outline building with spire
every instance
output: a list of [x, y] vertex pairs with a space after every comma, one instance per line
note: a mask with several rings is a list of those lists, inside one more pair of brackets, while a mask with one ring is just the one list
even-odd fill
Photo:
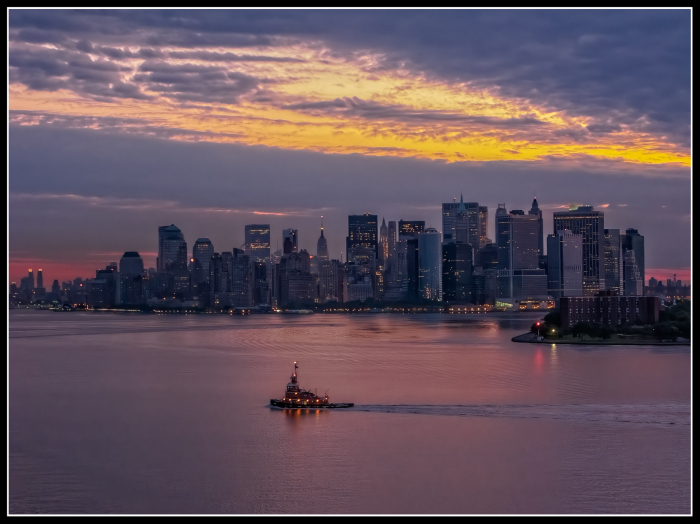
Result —
[[317, 243], [317, 256], [321, 261], [325, 261], [329, 260], [327, 241], [324, 235], [323, 221], [322, 219], [320, 236]]
[[536, 215], [538, 218], [539, 227], [538, 240], [539, 255], [543, 255], [544, 253], [543, 220], [542, 216], [542, 212], [539, 208], [536, 195], [533, 200], [532, 206], [527, 215]]

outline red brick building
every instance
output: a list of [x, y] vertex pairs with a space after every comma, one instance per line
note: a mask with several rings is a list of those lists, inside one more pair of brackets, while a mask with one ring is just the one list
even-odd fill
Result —
[[560, 300], [561, 328], [570, 328], [578, 322], [589, 322], [611, 327], [615, 327], [622, 324], [640, 321], [645, 324], [651, 324], [658, 323], [659, 317], [660, 301], [658, 297], [600, 295], [591, 297], [562, 297]]

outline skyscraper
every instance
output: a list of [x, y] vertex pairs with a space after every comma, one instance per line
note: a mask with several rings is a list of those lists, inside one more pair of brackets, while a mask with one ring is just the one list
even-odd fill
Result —
[[542, 255], [544, 254], [543, 243], [544, 243], [543, 230], [543, 225], [542, 212], [539, 208], [537, 200], [535, 195], [533, 201], [532, 206], [528, 213], [529, 215], [533, 215], [539, 217], [539, 225], [538, 242], [539, 254]]
[[483, 248], [487, 244], [492, 243], [488, 236], [488, 206], [479, 206], [479, 249]]
[[253, 306], [255, 285], [253, 268], [252, 263], [255, 262], [250, 255], [240, 249], [234, 248], [231, 254], [229, 265], [230, 269], [231, 289], [232, 298], [231, 305], [235, 307], [248, 307]]
[[623, 281], [624, 277], [623, 268], [623, 253], [621, 241], [620, 229], [604, 229], [604, 244], [605, 254], [604, 258], [605, 272], [605, 289], [615, 292], [619, 295], [624, 295]]
[[639, 274], [639, 276], [644, 283], [645, 279], [645, 266], [644, 243], [644, 236], [638, 234], [638, 230], [632, 228], [628, 228], [623, 236], [621, 235], [622, 250], [625, 251], [630, 250], [634, 252], [634, 258]]
[[419, 282], [419, 291], [420, 297], [427, 300], [436, 301], [442, 300], [442, 254], [440, 233], [433, 228], [429, 228], [418, 235]]
[[547, 284], [548, 293], [556, 299], [566, 296], [583, 296], [583, 286], [582, 250], [583, 240], [581, 234], [575, 234], [565, 229], [547, 237], [548, 266], [547, 279]]
[[442, 250], [443, 257], [442, 264], [442, 294], [443, 300], [451, 302], [472, 302], [471, 294], [472, 290], [472, 247], [468, 244], [452, 242], [443, 243]]
[[535, 269], [539, 268], [539, 248], [537, 238], [539, 230], [539, 218], [535, 215], [525, 215], [521, 210], [514, 210], [507, 214], [500, 213], [496, 218], [496, 240], [499, 266], [499, 270]]
[[378, 258], [380, 266], [384, 269], [386, 269], [386, 265], [389, 258], [389, 252], [388, 229], [386, 223], [384, 217], [380, 228], [379, 241], [379, 254]]
[[457, 238], [458, 215], [463, 214], [461, 227], [464, 229], [462, 235], [466, 234], [466, 238], [463, 242], [472, 244], [478, 249], [479, 244], [480, 232], [485, 229], [481, 227], [480, 220], [481, 214], [478, 202], [470, 202], [464, 203], [462, 194], [460, 196], [460, 202], [446, 203], [442, 203], [443, 235], [443, 240], [446, 241]]
[[177, 265], [181, 265], [182, 261], [178, 261], [178, 253], [181, 253], [180, 246], [185, 245], [185, 253], [184, 264], [187, 265], [186, 244], [184, 237], [180, 229], [172, 224], [169, 226], [160, 226], [158, 229], [158, 248], [157, 271], [170, 271]]
[[43, 281], [43, 272], [41, 268], [39, 268], [37, 274], [37, 288], [44, 288]]
[[595, 211], [592, 206], [580, 206], [568, 211], [554, 212], [554, 232], [561, 230], [570, 230], [573, 234], [582, 234], [583, 264], [583, 295], [592, 297], [605, 287], [604, 213], [600, 211]]
[[35, 288], [33, 269], [28, 269], [27, 284], [27, 289], [31, 295], [31, 291]]
[[359, 245], [371, 249], [375, 254], [376, 259], [378, 256], [377, 219], [377, 215], [366, 213], [362, 215], [348, 215], [348, 236], [346, 240], [346, 248], [348, 259], [351, 257], [350, 251]]
[[143, 302], [142, 277], [144, 270], [143, 261], [138, 252], [125, 252], [121, 258], [119, 264], [119, 292], [120, 302], [123, 304], [135, 305]]
[[193, 262], [194, 264], [192, 273], [193, 283], [195, 286], [209, 281], [209, 267], [210, 261], [215, 252], [211, 241], [207, 238], [198, 238], [193, 247], [192, 256]]
[[398, 236], [400, 241], [404, 239], [404, 237], [413, 238], [417, 238], [418, 234], [424, 231], [425, 227], [425, 221], [421, 221], [417, 220], [411, 221], [399, 220], [398, 225]]
[[287, 254], [294, 253], [298, 252], [298, 231], [292, 228], [283, 230], [283, 254]]
[[245, 226], [245, 252], [250, 258], [251, 262], [259, 261], [270, 262], [270, 224], [251, 224]]
[[317, 242], [317, 257], [322, 261], [327, 261], [329, 258], [328, 252], [327, 241], [324, 235], [324, 231], [323, 224], [322, 222], [320, 236]]

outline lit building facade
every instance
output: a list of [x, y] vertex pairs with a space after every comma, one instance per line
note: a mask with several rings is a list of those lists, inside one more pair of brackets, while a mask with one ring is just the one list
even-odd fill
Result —
[[569, 230], [573, 233], [582, 235], [583, 295], [588, 296], [593, 296], [605, 288], [605, 259], [604, 236], [604, 213], [600, 211], [595, 211], [592, 206], [580, 206], [576, 209], [554, 213], [554, 233], [560, 230]]
[[259, 261], [269, 263], [270, 261], [270, 224], [251, 224], [245, 226], [245, 252], [250, 258], [251, 262]]
[[422, 299], [434, 301], [442, 301], [442, 251], [440, 233], [433, 228], [429, 228], [418, 235], [419, 285], [419, 294]]

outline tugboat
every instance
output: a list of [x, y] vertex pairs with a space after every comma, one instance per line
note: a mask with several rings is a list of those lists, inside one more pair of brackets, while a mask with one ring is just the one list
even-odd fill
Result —
[[330, 403], [327, 393], [324, 397], [319, 397], [314, 393], [300, 388], [297, 378], [297, 371], [298, 367], [297, 362], [294, 362], [294, 371], [287, 386], [283, 399], [270, 399], [270, 406], [285, 409], [332, 409], [353, 407], [355, 403]]

